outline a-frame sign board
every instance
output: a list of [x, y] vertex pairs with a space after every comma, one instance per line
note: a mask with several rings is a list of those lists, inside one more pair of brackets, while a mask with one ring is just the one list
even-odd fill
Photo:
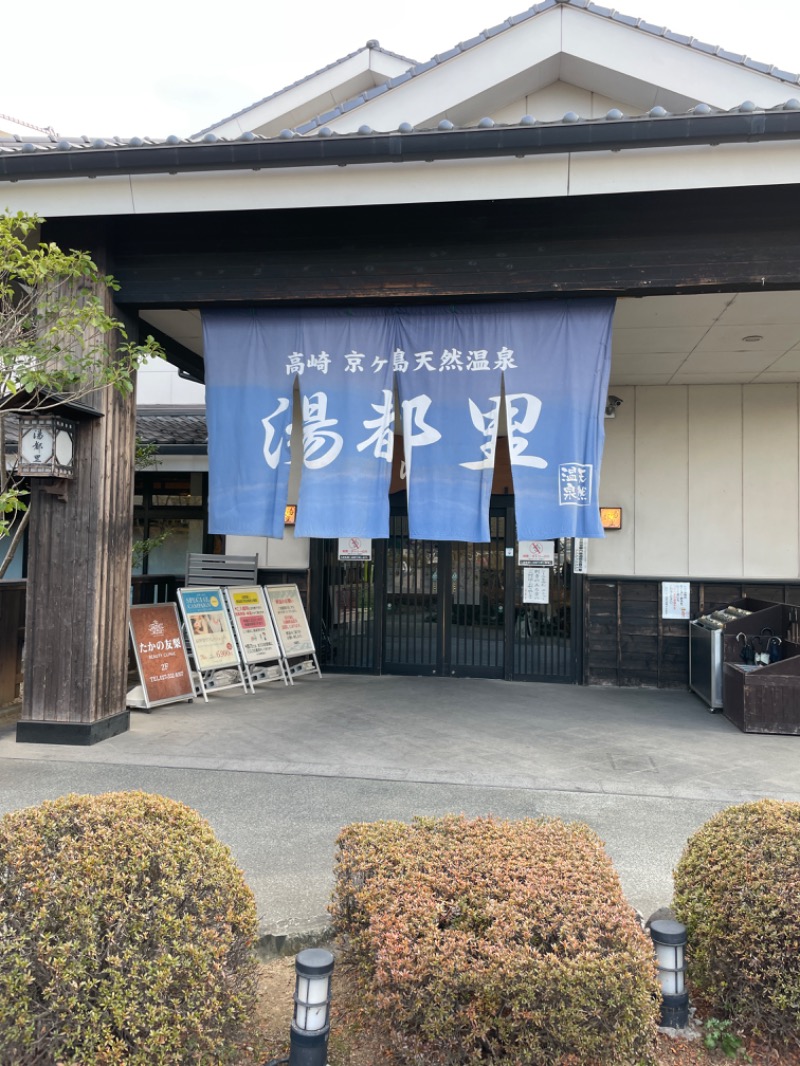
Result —
[[[178, 589], [179, 602], [184, 622], [184, 629], [198, 676], [198, 686], [203, 697], [207, 703], [207, 690], [219, 690], [240, 686], [247, 692], [247, 682], [220, 586], [209, 588]], [[224, 678], [233, 670], [239, 679], [231, 682]]]
[[[297, 585], [265, 585], [265, 590], [277, 637], [288, 668], [290, 682], [296, 676], [316, 671], [318, 676], [322, 676], [308, 622]], [[289, 659], [302, 660], [289, 666]]]
[[128, 696], [128, 706], [147, 709], [172, 702], [192, 701], [196, 694], [176, 605], [172, 603], [136, 605], [130, 608], [129, 629], [142, 688], [142, 698], [133, 698], [133, 692]]
[[259, 586], [225, 587], [225, 597], [248, 683], [252, 692], [256, 684], [282, 679], [285, 685], [290, 683], [289, 672], [274, 627], [263, 589]]

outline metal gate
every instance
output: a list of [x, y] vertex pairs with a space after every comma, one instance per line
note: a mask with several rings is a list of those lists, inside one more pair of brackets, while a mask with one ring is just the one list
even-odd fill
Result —
[[388, 541], [374, 541], [372, 563], [339, 562], [336, 541], [324, 542], [321, 553], [320, 660], [331, 669], [382, 673], [574, 682], [580, 677], [580, 580], [573, 578], [571, 539], [555, 541], [554, 565], [548, 568], [548, 603], [525, 603], [523, 567], [517, 566], [512, 497], [508, 497], [490, 511], [490, 542], [478, 544], [409, 540], [406, 513], [392, 513]]

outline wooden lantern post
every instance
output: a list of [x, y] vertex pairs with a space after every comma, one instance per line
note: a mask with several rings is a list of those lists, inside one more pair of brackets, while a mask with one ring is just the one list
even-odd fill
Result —
[[[31, 478], [24, 688], [23, 709], [17, 728], [17, 742], [91, 744], [129, 729], [129, 712], [126, 708], [128, 635], [127, 626], [131, 566], [132, 504], [135, 440], [135, 396], [107, 388], [89, 397], [100, 416], [79, 421], [75, 434], [74, 478], [59, 495], [43, 479]], [[103, 254], [96, 247], [91, 254], [102, 270]], [[111, 359], [114, 344], [108, 337]]]

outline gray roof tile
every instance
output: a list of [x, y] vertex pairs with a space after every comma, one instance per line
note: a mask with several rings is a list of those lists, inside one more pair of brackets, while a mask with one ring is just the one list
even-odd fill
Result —
[[730, 62], [736, 63], [742, 65], [746, 57], [742, 54], [730, 52], [722, 48], [718, 48], [716, 54], [718, 57]]
[[665, 36], [667, 29], [664, 25], [660, 26], [656, 24], [650, 23], [643, 19], [637, 23], [637, 28], [643, 31], [656, 36]]
[[693, 38], [691, 36], [677, 33], [669, 30], [664, 34], [665, 38], [672, 42], [687, 46], [691, 46]]
[[590, 1], [587, 8], [590, 12], [605, 18], [610, 18], [614, 13], [613, 9], [591, 2]]
[[161, 408], [139, 407], [136, 414], [136, 435], [145, 443], [154, 443], [160, 445], [206, 445], [208, 436], [205, 413], [205, 409], [200, 407], [174, 408], [167, 407]]
[[776, 68], [771, 65], [748, 58], [745, 58], [743, 65], [749, 69], [752, 69], [765, 74], [771, 74]]

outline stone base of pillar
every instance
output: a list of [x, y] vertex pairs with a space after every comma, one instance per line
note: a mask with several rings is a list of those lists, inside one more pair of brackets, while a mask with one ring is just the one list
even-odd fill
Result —
[[130, 726], [130, 710], [89, 723], [79, 723], [48, 721], [17, 721], [16, 743], [31, 743], [88, 746], [128, 731]]

